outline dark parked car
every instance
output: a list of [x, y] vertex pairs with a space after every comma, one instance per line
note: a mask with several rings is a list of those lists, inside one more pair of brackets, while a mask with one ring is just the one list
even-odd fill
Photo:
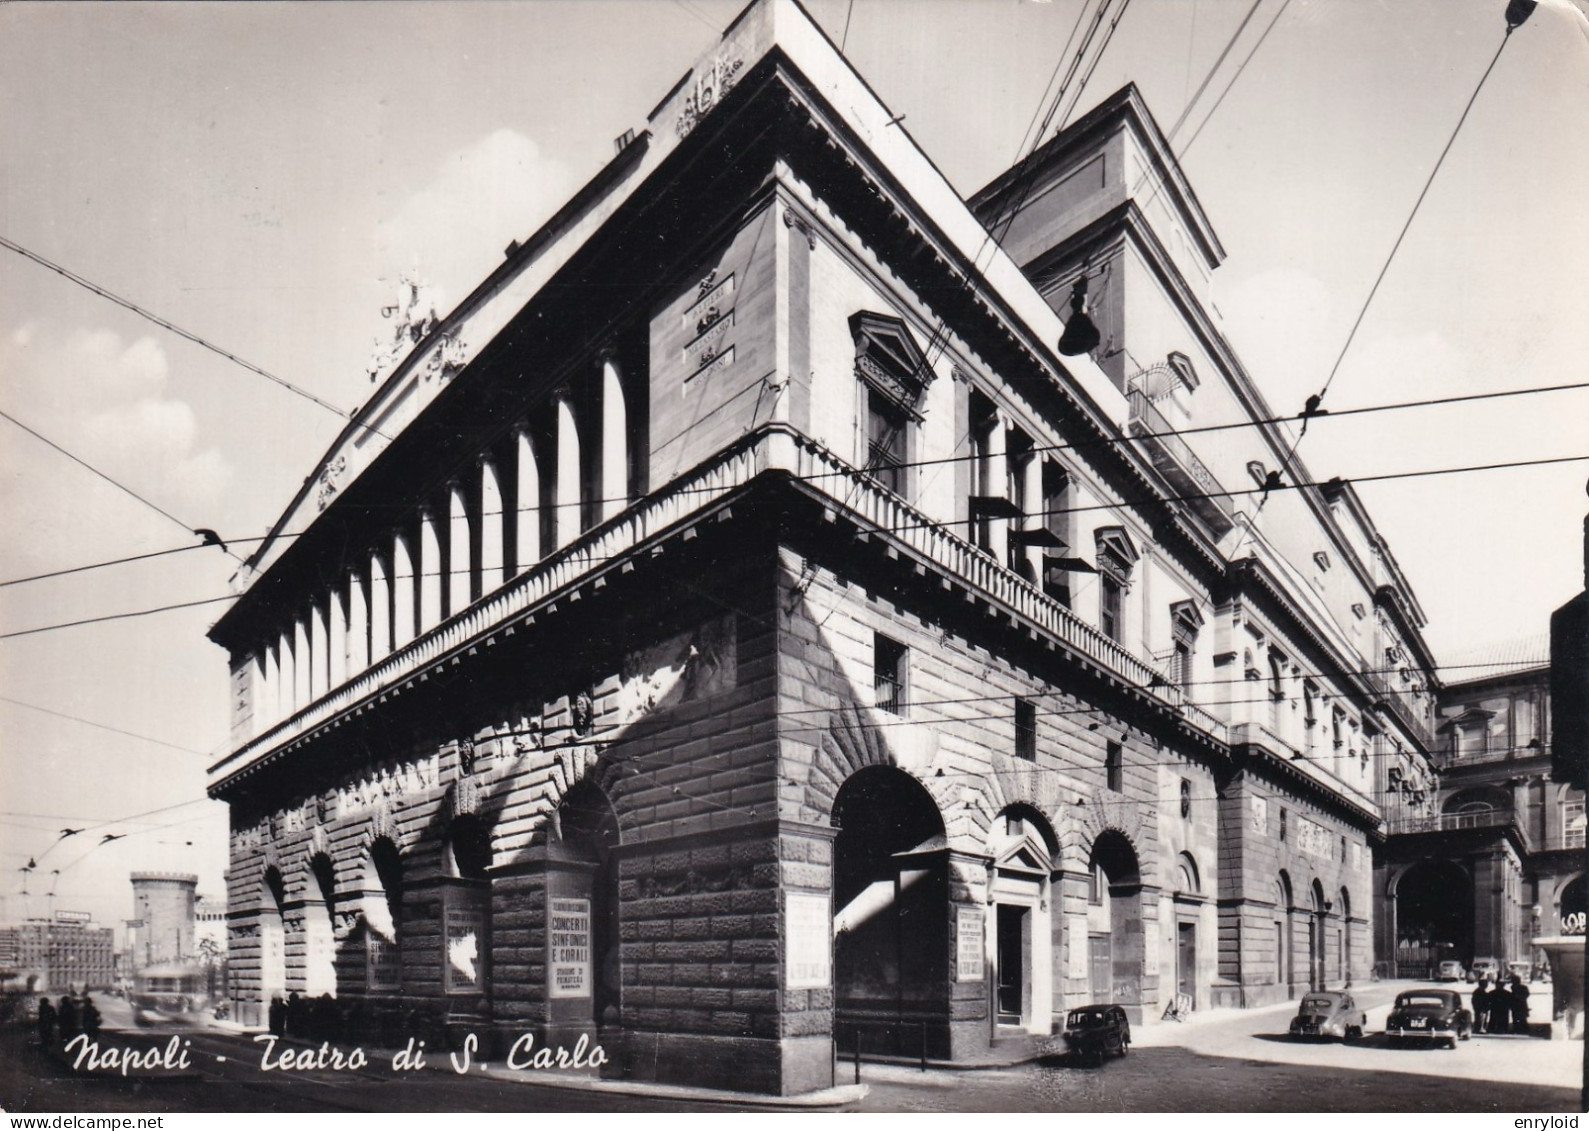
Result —
[[1075, 1059], [1101, 1061], [1106, 1053], [1127, 1054], [1130, 1043], [1130, 1025], [1124, 1009], [1118, 1004], [1095, 1004], [1074, 1009], [1069, 1012], [1063, 1034], [1067, 1052]]
[[1297, 1016], [1290, 1022], [1290, 1034], [1293, 1039], [1318, 1038], [1337, 1038], [1347, 1041], [1362, 1039], [1366, 1023], [1366, 1016], [1356, 1005], [1350, 993], [1343, 991], [1317, 991], [1309, 993], [1301, 1000]]
[[1398, 1045], [1405, 1040], [1443, 1042], [1454, 1050], [1458, 1040], [1468, 1040], [1474, 1030], [1472, 1013], [1463, 1007], [1461, 993], [1452, 990], [1430, 989], [1404, 992], [1398, 995], [1386, 1021], [1386, 1033], [1390, 1045]]

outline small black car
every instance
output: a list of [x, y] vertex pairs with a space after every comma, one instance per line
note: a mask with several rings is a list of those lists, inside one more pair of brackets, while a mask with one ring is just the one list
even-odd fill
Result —
[[1070, 1010], [1062, 1035], [1068, 1052], [1076, 1060], [1095, 1060], [1101, 1063], [1106, 1053], [1127, 1054], [1130, 1043], [1130, 1025], [1124, 1009], [1119, 1004], [1093, 1004]]
[[1389, 1043], [1394, 1046], [1408, 1039], [1445, 1043], [1455, 1050], [1458, 1040], [1468, 1040], [1473, 1030], [1473, 1017], [1470, 1011], [1462, 1006], [1462, 996], [1457, 991], [1440, 989], [1406, 991], [1398, 995], [1386, 1021], [1386, 1032]]
[[1349, 1041], [1362, 1039], [1367, 1017], [1356, 1005], [1350, 993], [1343, 991], [1315, 991], [1309, 993], [1302, 999], [1297, 1016], [1290, 1023], [1289, 1032], [1292, 1039], [1325, 1038], [1334, 1037]]

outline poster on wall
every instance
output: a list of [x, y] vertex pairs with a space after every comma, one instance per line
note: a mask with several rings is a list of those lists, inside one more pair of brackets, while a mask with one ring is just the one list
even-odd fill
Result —
[[824, 894], [789, 893], [786, 898], [786, 988], [825, 988], [831, 985], [831, 927], [828, 896]]
[[479, 990], [482, 985], [482, 963], [484, 956], [485, 921], [484, 892], [452, 892], [445, 912], [446, 988], [449, 992], [466, 992]]
[[956, 981], [981, 981], [984, 977], [985, 937], [984, 912], [980, 908], [961, 907], [957, 911]]
[[552, 898], [551, 903], [549, 929], [549, 991], [552, 998], [571, 998], [588, 997], [592, 994], [591, 974], [590, 900], [582, 898]]

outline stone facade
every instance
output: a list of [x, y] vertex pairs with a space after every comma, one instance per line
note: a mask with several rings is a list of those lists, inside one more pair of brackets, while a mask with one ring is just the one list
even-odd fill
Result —
[[[230, 964], [237, 1017], [260, 1024], [275, 997], [334, 997], [348, 1030], [375, 1041], [601, 1046], [606, 1074], [789, 1094], [829, 1086], [839, 1052], [974, 1061], [1029, 1052], [1078, 1004], [1119, 1000], [1141, 1024], [1175, 1010], [1267, 1002], [1368, 974], [1372, 867], [1385, 802], [1426, 809], [1429, 661], [1414, 597], [1349, 485], [1258, 498], [1222, 490], [1289, 446], [1203, 304], [1219, 243], [1181, 180], [1155, 222], [1120, 204], [1130, 162], [1173, 160], [1138, 94], [1128, 87], [1038, 152], [1029, 195], [1004, 180], [962, 202], [796, 4], [766, 0], [749, 8], [597, 177], [454, 312], [426, 327], [238, 576], [241, 598], [211, 632], [232, 660], [234, 748], [211, 768], [210, 793], [231, 803]], [[1072, 282], [1086, 264], [1102, 265], [1097, 357], [1056, 354]], [[1161, 422], [1251, 421], [1252, 429], [1195, 452]], [[1127, 373], [1123, 342], [1136, 339], [1163, 364]], [[1018, 212], [990, 260], [984, 223]], [[1405, 685], [1375, 684], [1393, 647]]]

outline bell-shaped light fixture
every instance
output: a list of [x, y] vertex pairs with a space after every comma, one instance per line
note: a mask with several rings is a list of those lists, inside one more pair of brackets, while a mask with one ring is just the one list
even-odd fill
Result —
[[1537, 0], [1510, 0], [1506, 9], [1505, 18], [1509, 32], [1523, 24], [1532, 14], [1537, 5]]
[[1089, 353], [1097, 347], [1101, 339], [1101, 333], [1086, 312], [1087, 279], [1084, 273], [1074, 283], [1070, 297], [1071, 315], [1064, 325], [1064, 329], [1058, 343], [1058, 351], [1065, 356], [1076, 356]]

